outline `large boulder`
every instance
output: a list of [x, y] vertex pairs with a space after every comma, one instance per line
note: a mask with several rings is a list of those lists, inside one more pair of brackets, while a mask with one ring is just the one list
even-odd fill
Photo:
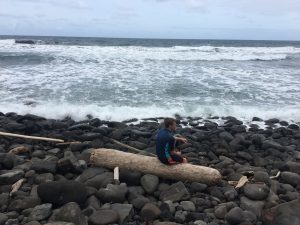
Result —
[[39, 185], [37, 189], [38, 194], [42, 201], [44, 202], [51, 203], [56, 206], [60, 206], [65, 204], [69, 202], [75, 202], [79, 204], [80, 204], [84, 203], [87, 197], [87, 191], [84, 184], [80, 183], [81, 182], [64, 180], [62, 181], [57, 181], [47, 182]]

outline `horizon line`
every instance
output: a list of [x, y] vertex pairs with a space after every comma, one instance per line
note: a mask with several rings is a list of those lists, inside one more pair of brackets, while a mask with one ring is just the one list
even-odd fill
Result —
[[226, 41], [266, 41], [285, 42], [300, 42], [300, 40], [290, 40], [272, 39], [231, 39], [211, 38], [163, 38], [155, 37], [157, 38], [137, 37], [123, 37], [95, 36], [73, 36], [69, 35], [65, 36], [61, 35], [40, 35], [14, 34], [0, 34], [0, 37], [10, 36], [17, 37], [46, 37], [75, 38], [94, 38], [113, 39], [132, 39], [151, 40], [207, 40]]

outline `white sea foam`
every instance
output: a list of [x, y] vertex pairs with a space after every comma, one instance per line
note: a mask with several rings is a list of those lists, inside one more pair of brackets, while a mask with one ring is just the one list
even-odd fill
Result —
[[0, 40], [0, 49], [6, 51], [13, 51], [20, 50], [28, 52], [51, 53], [56, 53], [55, 55], [59, 57], [68, 57], [76, 61], [84, 62], [91, 61], [91, 62], [96, 61], [101, 62], [106, 59], [117, 58], [121, 58], [129, 60], [141, 61], [146, 60], [166, 60], [189, 61], [213, 61], [228, 60], [237, 61], [260, 60], [264, 60], [264, 61], [285, 59], [289, 56], [295, 54], [300, 54], [300, 49], [292, 46], [280, 47], [245, 47], [205, 46], [193, 47], [185, 46], [163, 47], [122, 46], [88, 46], [52, 45], [46, 45], [40, 44], [36, 45], [20, 44], [15, 44], [13, 39], [9, 39], [7, 40]]
[[84, 105], [79, 104], [77, 105], [66, 103], [57, 103], [50, 102], [42, 104], [38, 104], [34, 106], [12, 103], [0, 104], [0, 111], [5, 113], [10, 112], [16, 112], [20, 114], [25, 114], [30, 113], [49, 118], [57, 119], [61, 119], [67, 116], [69, 116], [78, 121], [86, 118], [87, 115], [91, 115], [98, 118], [105, 120], [121, 121], [134, 118], [140, 119], [154, 117], [162, 117], [173, 116], [176, 114], [183, 116], [190, 116], [207, 118], [211, 116], [234, 116], [247, 122], [251, 121], [254, 116], [258, 116], [263, 119], [277, 118], [289, 121], [300, 122], [300, 106], [287, 107], [283, 108], [277, 108], [245, 106], [199, 106], [190, 112], [189, 109], [182, 107], [173, 107], [169, 108], [150, 105], [146, 107], [113, 106], [98, 106], [94, 104]]
[[[162, 47], [120, 46], [80, 46], [15, 44], [14, 39], [0, 41], [0, 57], [4, 57], [0, 64], [0, 111], [5, 112], [13, 111], [22, 114], [31, 113], [51, 118], [61, 118], [69, 114], [76, 120], [82, 119], [88, 114], [104, 119], [119, 120], [163, 116], [171, 116], [177, 113], [184, 116], [207, 116], [212, 115], [223, 116], [230, 115], [250, 120], [254, 115], [265, 119], [276, 117], [287, 120], [293, 119], [300, 121], [299, 115], [300, 107], [300, 67], [288, 65], [289, 60], [274, 63], [270, 60], [279, 60], [300, 55], [300, 48], [291, 46], [283, 47], [226, 47], [206, 46], [192, 47], [184, 46]], [[37, 102], [36, 106], [25, 106], [24, 102]], [[256, 62], [251, 60], [266, 60], [266, 62]]]

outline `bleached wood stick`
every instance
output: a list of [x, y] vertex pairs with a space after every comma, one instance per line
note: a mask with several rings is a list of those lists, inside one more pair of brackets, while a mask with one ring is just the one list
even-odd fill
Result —
[[4, 132], [0, 132], [0, 135], [4, 136], [13, 137], [28, 139], [39, 140], [45, 141], [56, 142], [64, 142], [64, 140], [60, 139], [49, 138], [34, 136], [23, 135], [10, 133]]
[[119, 183], [119, 167], [115, 167], [114, 170], [114, 181], [115, 183]]

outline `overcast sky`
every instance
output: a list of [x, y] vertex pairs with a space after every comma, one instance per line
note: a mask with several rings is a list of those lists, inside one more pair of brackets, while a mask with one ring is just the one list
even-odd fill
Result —
[[300, 40], [300, 0], [0, 0], [0, 35], [45, 35], [68, 36], [120, 37], [157, 38], [236, 39]]

